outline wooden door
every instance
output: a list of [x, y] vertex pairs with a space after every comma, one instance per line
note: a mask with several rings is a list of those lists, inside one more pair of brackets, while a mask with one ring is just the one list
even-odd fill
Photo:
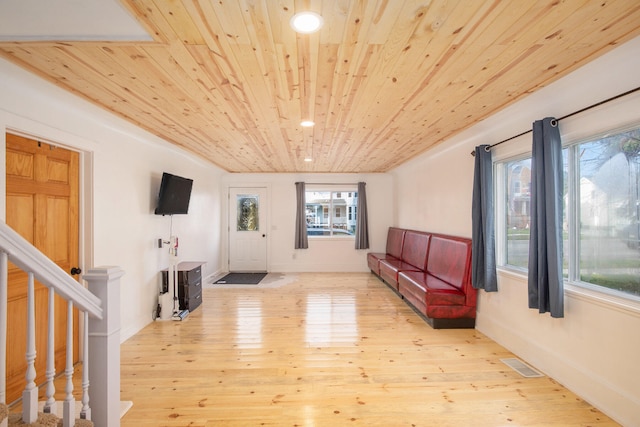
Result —
[[229, 205], [229, 272], [267, 272], [267, 233], [266, 229], [267, 201], [267, 193], [266, 188], [230, 188]]
[[[78, 200], [79, 158], [78, 153], [16, 135], [6, 134], [6, 223], [66, 271], [78, 266]], [[25, 358], [26, 344], [26, 301], [27, 275], [10, 263], [8, 291], [7, 384], [7, 403], [19, 398], [25, 386], [26, 362]], [[45, 379], [47, 345], [48, 289], [37, 282], [35, 291], [36, 319], [36, 384], [42, 384]], [[55, 357], [57, 374], [65, 369], [67, 304], [62, 298], [56, 296], [55, 311]], [[74, 310], [74, 362], [78, 360], [78, 312]]]

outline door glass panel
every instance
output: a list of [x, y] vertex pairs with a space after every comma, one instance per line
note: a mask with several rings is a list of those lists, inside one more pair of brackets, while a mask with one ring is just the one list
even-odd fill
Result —
[[237, 195], [237, 231], [259, 231], [259, 199], [258, 195]]

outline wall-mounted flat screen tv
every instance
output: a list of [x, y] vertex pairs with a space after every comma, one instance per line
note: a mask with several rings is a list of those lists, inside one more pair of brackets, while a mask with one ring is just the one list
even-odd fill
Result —
[[157, 206], [155, 210], [155, 215], [163, 215], [186, 214], [188, 213], [189, 204], [193, 181], [192, 179], [185, 178], [165, 172], [164, 171], [161, 182]]

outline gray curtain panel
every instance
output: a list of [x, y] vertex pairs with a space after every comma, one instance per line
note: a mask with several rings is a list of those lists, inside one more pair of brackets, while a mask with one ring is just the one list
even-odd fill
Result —
[[481, 145], [475, 148], [475, 161], [472, 206], [472, 286], [477, 289], [483, 289], [488, 292], [497, 292], [497, 279], [495, 253], [494, 212], [493, 173], [492, 157], [489, 145]]
[[306, 220], [305, 197], [305, 182], [295, 182], [296, 190], [296, 213], [295, 236], [295, 249], [308, 249], [308, 242]]
[[532, 168], [531, 173], [531, 214], [528, 277], [529, 308], [537, 309], [542, 313], [550, 313], [551, 317], [558, 318], [564, 317], [562, 257], [563, 180], [562, 149], [558, 121], [553, 117], [533, 122]]
[[369, 249], [368, 215], [367, 211], [366, 192], [366, 183], [360, 181], [358, 184], [357, 218], [355, 241], [355, 249]]

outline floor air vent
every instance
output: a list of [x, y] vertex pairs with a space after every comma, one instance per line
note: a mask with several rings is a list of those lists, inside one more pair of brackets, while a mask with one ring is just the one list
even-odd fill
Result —
[[503, 363], [510, 367], [524, 377], [529, 378], [543, 377], [544, 375], [531, 367], [520, 360], [516, 358], [508, 358], [506, 359], [500, 359]]

